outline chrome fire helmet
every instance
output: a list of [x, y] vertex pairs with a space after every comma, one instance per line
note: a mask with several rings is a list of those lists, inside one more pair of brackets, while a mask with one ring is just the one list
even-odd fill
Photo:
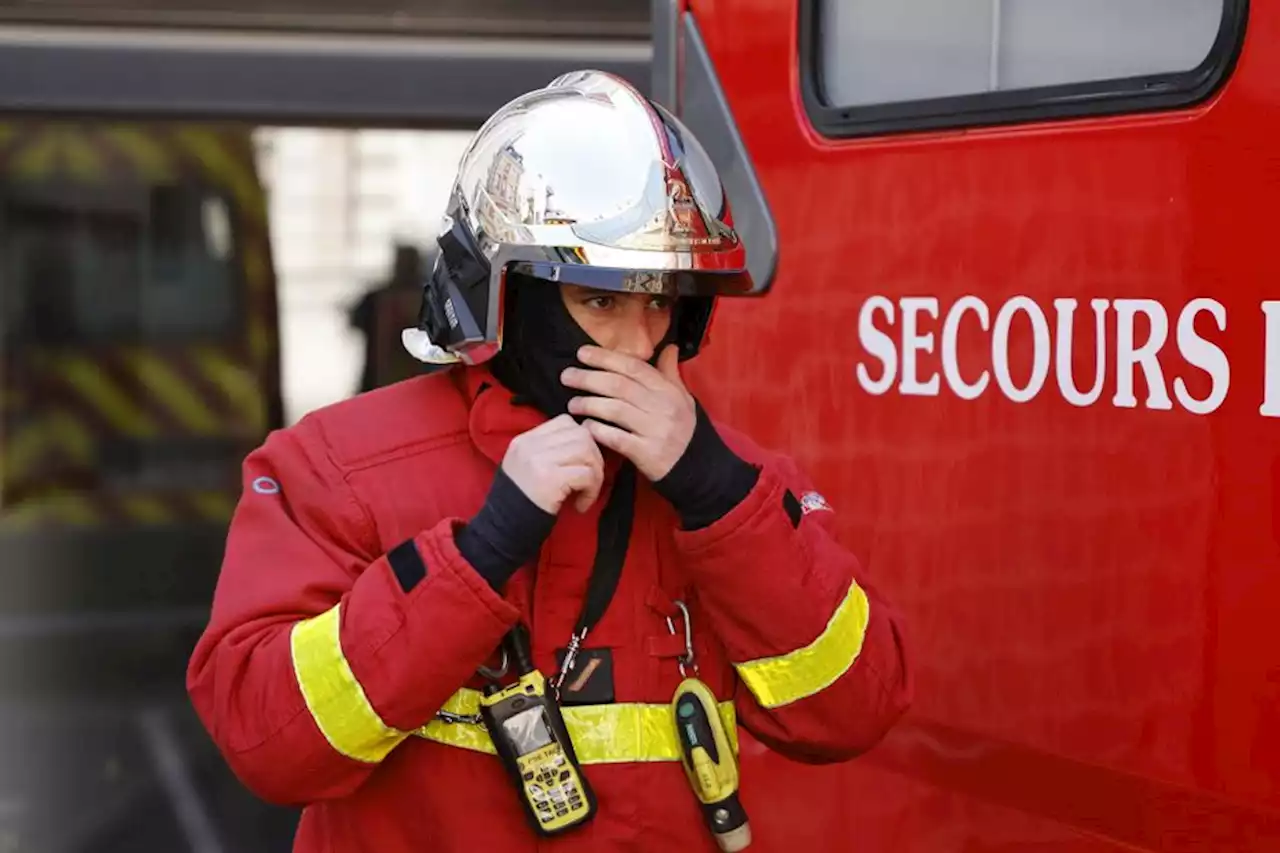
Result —
[[749, 294], [752, 290], [744, 245], [735, 231], [720, 177], [704, 149], [680, 121], [619, 77], [596, 71], [580, 71], [560, 76], [545, 87], [518, 97], [497, 111], [482, 127], [462, 156], [438, 242], [440, 253], [425, 286], [419, 327], [403, 331], [403, 344], [419, 361], [484, 363], [502, 346], [504, 286], [510, 273], [604, 290], [661, 294], [681, 298], [674, 338], [684, 359], [696, 354], [703, 340], [716, 296]]

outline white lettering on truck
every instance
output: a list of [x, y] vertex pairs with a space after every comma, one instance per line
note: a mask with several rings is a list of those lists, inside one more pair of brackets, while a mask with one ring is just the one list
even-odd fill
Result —
[[1212, 379], [1211, 391], [1206, 399], [1200, 400], [1190, 395], [1184, 380], [1180, 377], [1174, 381], [1175, 396], [1184, 409], [1196, 414], [1207, 414], [1216, 410], [1225, 400], [1230, 380], [1230, 366], [1224, 351], [1215, 344], [1199, 336], [1195, 329], [1195, 316], [1203, 310], [1211, 314], [1219, 331], [1225, 332], [1227, 324], [1226, 308], [1213, 299], [1201, 298], [1191, 301], [1182, 311], [1177, 328], [1178, 349], [1187, 362], [1208, 374]]
[[[1051, 344], [1046, 318], [1038, 305], [1031, 298], [1019, 296], [1005, 303], [996, 318], [993, 331], [992, 360], [998, 386], [1008, 399], [1018, 403], [1027, 402], [1035, 398], [1043, 387], [1048, 374]], [[1027, 384], [1019, 388], [1012, 376], [1009, 362], [1011, 329], [1014, 318], [1019, 312], [1026, 313], [1033, 333], [1033, 365]]]
[[976, 399], [986, 390], [990, 379], [989, 372], [985, 369], [981, 372], [977, 381], [971, 384], [964, 381], [959, 367], [958, 358], [958, 337], [960, 320], [967, 311], [975, 312], [980, 327], [984, 333], [990, 329], [990, 317], [987, 305], [976, 296], [965, 296], [956, 302], [947, 315], [944, 325], [942, 337], [942, 355], [943, 369], [948, 385], [956, 395], [962, 399], [971, 400]]
[[933, 353], [933, 333], [918, 334], [918, 316], [922, 311], [936, 320], [938, 316], [938, 300], [934, 298], [901, 298], [900, 303], [902, 314], [902, 379], [898, 389], [901, 394], [919, 396], [938, 396], [940, 383], [936, 372], [923, 382], [918, 377], [917, 356], [919, 352]]
[[1272, 417], [1280, 417], [1280, 301], [1268, 301], [1261, 304], [1262, 310], [1266, 319], [1266, 338], [1264, 361], [1264, 401], [1260, 410], [1261, 415]]
[[[943, 383], [958, 399], [976, 400], [994, 386], [1011, 402], [1026, 403], [1043, 393], [1052, 371], [1060, 396], [1074, 407], [1089, 407], [1101, 400], [1108, 376], [1114, 378], [1113, 406], [1171, 411], [1175, 405], [1200, 416], [1216, 411], [1226, 401], [1231, 381], [1231, 365], [1222, 347], [1203, 333], [1207, 325], [1225, 334], [1228, 320], [1225, 305], [1211, 298], [1192, 299], [1178, 313], [1170, 341], [1170, 316], [1162, 302], [1149, 299], [1090, 299], [1089, 304], [1093, 318], [1093, 377], [1084, 389], [1075, 363], [1088, 355], [1076, 326], [1079, 301], [1071, 298], [1053, 299], [1051, 319], [1040, 304], [1028, 296], [1014, 296], [994, 312], [979, 296], [964, 295], [943, 312], [937, 297], [911, 296], [894, 301], [880, 294], [866, 299], [859, 313], [858, 336], [867, 358], [857, 360], [855, 371], [860, 386], [869, 394], [884, 395], [894, 387], [904, 396], [939, 396]], [[1265, 386], [1261, 414], [1280, 418], [1280, 300], [1262, 303], [1266, 324]], [[973, 358], [975, 348], [962, 349], [961, 340], [982, 340], [990, 356], [986, 365]], [[1169, 347], [1173, 345], [1185, 366], [1176, 366]], [[1114, 332], [1108, 333], [1109, 313], [1115, 316]], [[936, 347], [934, 330], [941, 319], [941, 332]], [[974, 363], [962, 365], [962, 351]]]
[[1056, 372], [1059, 389], [1067, 402], [1078, 407], [1088, 407], [1097, 402], [1103, 391], [1106, 375], [1107, 358], [1106, 337], [1106, 315], [1110, 305], [1109, 299], [1094, 299], [1090, 302], [1095, 318], [1095, 371], [1094, 382], [1089, 391], [1083, 393], [1078, 390], [1072, 370], [1074, 330], [1074, 312], [1078, 302], [1073, 299], [1056, 299], [1054, 303], [1058, 315], [1057, 330]]
[[897, 367], [897, 351], [892, 338], [877, 328], [874, 322], [874, 314], [878, 311], [884, 314], [891, 325], [894, 321], [894, 303], [883, 296], [874, 296], [865, 301], [861, 310], [859, 320], [859, 338], [864, 349], [882, 363], [883, 367], [880, 379], [872, 379], [865, 365], [861, 363], [856, 366], [857, 379], [867, 393], [878, 396], [887, 393], [896, 379]]

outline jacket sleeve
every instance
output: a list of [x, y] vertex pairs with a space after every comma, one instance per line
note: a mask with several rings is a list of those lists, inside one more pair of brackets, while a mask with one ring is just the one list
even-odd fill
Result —
[[738, 713], [743, 726], [767, 745], [790, 758], [815, 764], [845, 760], [873, 748], [908, 708], [913, 694], [900, 621], [890, 606], [859, 578], [859, 562], [832, 535], [833, 511], [787, 457], [767, 454], [725, 429], [724, 440], [740, 456], [761, 469], [752, 491], [730, 512], [708, 527], [676, 533], [677, 549], [698, 590], [698, 596], [739, 677]]
[[189, 662], [187, 686], [196, 711], [238, 778], [259, 796], [275, 803], [297, 805], [350, 793], [414, 730], [425, 724], [486, 659], [518, 617], [518, 611], [492, 590], [457, 552], [452, 533], [460, 519], [446, 519], [381, 555], [371, 520], [327, 452], [318, 425], [305, 420], [293, 428], [275, 433], [243, 463], [244, 490], [231, 524], [209, 623]]

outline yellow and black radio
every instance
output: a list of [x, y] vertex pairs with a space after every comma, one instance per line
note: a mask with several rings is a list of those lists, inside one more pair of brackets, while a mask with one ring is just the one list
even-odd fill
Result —
[[681, 749], [681, 761], [689, 781], [700, 804], [706, 821], [720, 849], [726, 853], [736, 853], [750, 845], [752, 836], [747, 815], [738, 797], [739, 775], [735, 755], [717, 708], [716, 699], [708, 687], [696, 677], [686, 677], [678, 687], [671, 704], [678, 743]]
[[490, 684], [481, 700], [480, 713], [497, 753], [515, 784], [532, 827], [541, 835], [552, 836], [581, 825], [593, 817], [598, 806], [595, 795], [582, 771], [558, 705], [548, 693], [544, 675], [532, 666], [525, 630], [520, 625], [507, 637], [519, 681], [507, 687]]

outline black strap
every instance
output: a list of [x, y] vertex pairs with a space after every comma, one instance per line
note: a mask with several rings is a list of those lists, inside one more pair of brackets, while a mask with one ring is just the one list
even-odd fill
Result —
[[605, 613], [615, 593], [626, 557], [633, 523], [635, 502], [635, 467], [629, 462], [624, 462], [618, 472], [607, 503], [601, 513], [598, 524], [597, 549], [585, 599], [574, 633], [579, 636], [593, 628]]
[[[635, 502], [635, 470], [631, 462], [624, 462], [617, 473], [610, 495], [598, 521], [597, 550], [582, 609], [569, 646], [575, 656], [582, 637], [596, 625], [607, 609], [616, 591], [624, 565], [633, 523]], [[522, 626], [508, 633], [505, 640], [514, 653], [517, 664], [531, 667], [527, 633]], [[561, 675], [573, 668], [572, 660], [566, 659], [567, 670], [562, 670]], [[559, 680], [555, 683], [558, 696]]]

